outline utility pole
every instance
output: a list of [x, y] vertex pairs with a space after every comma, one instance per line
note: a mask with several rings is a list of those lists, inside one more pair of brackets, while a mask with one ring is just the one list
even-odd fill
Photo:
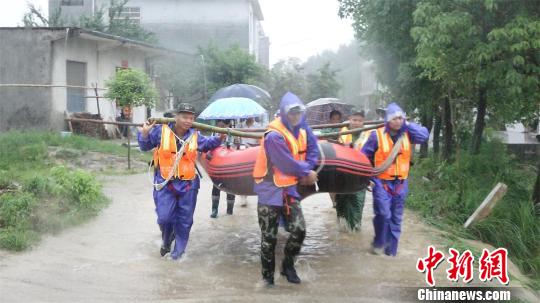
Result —
[[204, 98], [205, 102], [208, 101], [207, 90], [207, 85], [206, 68], [205, 62], [204, 55], [202, 54], [200, 55], [203, 69], [204, 87]]

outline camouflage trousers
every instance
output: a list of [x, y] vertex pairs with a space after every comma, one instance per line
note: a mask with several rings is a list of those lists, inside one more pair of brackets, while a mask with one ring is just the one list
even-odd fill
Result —
[[275, 269], [275, 248], [277, 241], [277, 235], [280, 216], [282, 216], [285, 222], [285, 230], [290, 233], [284, 250], [285, 258], [284, 262], [291, 265], [294, 264], [294, 257], [299, 254], [303, 242], [306, 234], [306, 229], [305, 222], [300, 203], [299, 201], [293, 198], [288, 198], [289, 202], [282, 207], [260, 204], [258, 204], [258, 220], [261, 231], [261, 256], [262, 272], [263, 278], [273, 278]]

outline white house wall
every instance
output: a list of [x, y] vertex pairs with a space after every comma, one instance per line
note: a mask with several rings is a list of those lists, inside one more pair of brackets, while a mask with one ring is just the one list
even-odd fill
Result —
[[[127, 61], [130, 68], [136, 68], [145, 71], [145, 56], [141, 51], [127, 47], [118, 45], [118, 42], [100, 42], [83, 39], [77, 37], [68, 39], [67, 43], [63, 40], [54, 41], [53, 54], [53, 64], [52, 77], [53, 83], [63, 85], [67, 83], [66, 74], [66, 61], [76, 61], [86, 63], [86, 86], [90, 87], [96, 83], [98, 87], [104, 88], [106, 80], [115, 74], [117, 67], [121, 67], [123, 61]], [[53, 103], [53, 108], [56, 113], [63, 113], [67, 107], [67, 96], [65, 88], [55, 88], [52, 95]], [[114, 121], [117, 115], [115, 106], [112, 102], [106, 99], [100, 99], [100, 112], [104, 120]], [[143, 122], [146, 118], [146, 108], [143, 106], [134, 109], [133, 122]], [[86, 111], [92, 113], [97, 114], [98, 112], [95, 98], [87, 98], [85, 103]], [[95, 96], [94, 90], [90, 89], [85, 93], [89, 96]], [[104, 90], [99, 90], [100, 95], [104, 94]]]

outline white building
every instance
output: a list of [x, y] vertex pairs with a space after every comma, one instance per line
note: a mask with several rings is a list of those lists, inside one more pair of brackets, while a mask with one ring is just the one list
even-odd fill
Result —
[[[106, 81], [112, 77], [119, 68], [134, 68], [147, 71], [153, 60], [171, 54], [168, 50], [106, 34], [74, 28], [0, 28], [0, 84], [21, 84], [48, 85], [52, 87], [0, 87], [0, 131], [15, 129], [36, 128], [54, 130], [64, 129], [64, 112], [88, 112], [97, 114], [99, 101], [99, 112], [104, 120], [114, 121], [118, 114], [116, 105], [111, 100], [103, 99], [96, 101], [93, 86], [104, 89]], [[147, 117], [147, 109], [143, 106], [134, 109], [133, 122], [144, 122]], [[157, 108], [168, 109], [168, 104], [163, 104]], [[101, 97], [105, 92], [99, 89], [98, 93]], [[88, 87], [87, 88], [65, 87], [66, 86]], [[161, 113], [152, 112], [153, 116]]]
[[[258, 0], [130, 0], [125, 7], [122, 16], [140, 24], [145, 28], [157, 35], [162, 46], [179, 51], [189, 53], [196, 53], [199, 46], [205, 47], [211, 42], [221, 47], [226, 47], [236, 44], [245, 49], [256, 58], [259, 63], [268, 67], [269, 63], [269, 40], [265, 35], [261, 25], [263, 16]], [[84, 14], [91, 15], [102, 7], [106, 9], [110, 2], [109, 0], [49, 0], [49, 15], [60, 9], [64, 17], [73, 18]]]

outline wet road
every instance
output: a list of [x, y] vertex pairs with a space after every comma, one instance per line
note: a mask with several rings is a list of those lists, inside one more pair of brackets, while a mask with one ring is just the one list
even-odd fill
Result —
[[[426, 227], [414, 214], [406, 213], [398, 258], [375, 256], [367, 253], [373, 234], [371, 198], [366, 203], [362, 232], [350, 233], [341, 231], [336, 223], [335, 213], [327, 194], [315, 195], [304, 201], [303, 206], [308, 230], [304, 248], [297, 262], [297, 270], [304, 283], [293, 286], [277, 275], [275, 289], [265, 289], [260, 281], [259, 242], [255, 197], [250, 197], [247, 209], [237, 205], [233, 216], [225, 215], [226, 202], [223, 194], [218, 219], [209, 219], [211, 184], [207, 177], [203, 180], [190, 241], [185, 256], [178, 262], [159, 257], [160, 233], [156, 224], [150, 185], [145, 174], [128, 176], [106, 177], [105, 193], [113, 199], [113, 203], [92, 221], [54, 236], [45, 236], [42, 242], [32, 250], [17, 254], [0, 252], [0, 302], [127, 302], [150, 301], [219, 302], [396, 302], [405, 294], [402, 287], [424, 286], [424, 275], [415, 270], [416, 259], [424, 256], [428, 244], [437, 244], [433, 229]], [[277, 265], [281, 262], [286, 233], [281, 230], [278, 244]], [[445, 272], [442, 268], [436, 272], [436, 280], [444, 284]]]

